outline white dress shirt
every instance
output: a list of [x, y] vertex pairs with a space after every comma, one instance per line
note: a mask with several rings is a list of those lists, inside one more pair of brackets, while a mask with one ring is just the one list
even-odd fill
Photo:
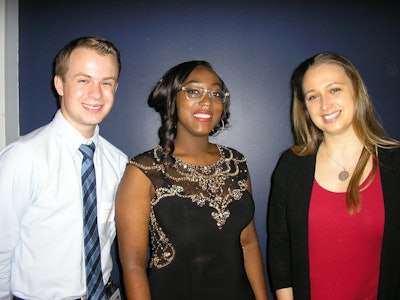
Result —
[[85, 295], [86, 290], [83, 233], [83, 220], [81, 174], [82, 155], [78, 149], [81, 144], [94, 142], [96, 146], [94, 161], [96, 172], [98, 212], [98, 225], [101, 249], [101, 265], [105, 284], [111, 275], [112, 263], [110, 249], [116, 234], [114, 202], [116, 190], [127, 163], [127, 156], [99, 135], [98, 125], [93, 136], [89, 141], [65, 120], [59, 110], [53, 120], [48, 124], [22, 137], [17, 141], [4, 148], [0, 153], [0, 299], [10, 299], [12, 294], [24, 299], [75, 299]]

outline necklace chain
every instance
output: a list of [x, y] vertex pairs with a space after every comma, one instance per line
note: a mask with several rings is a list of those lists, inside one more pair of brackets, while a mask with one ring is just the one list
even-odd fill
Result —
[[[343, 169], [340, 173], [339, 171], [338, 177], [340, 181], [345, 181], [349, 178], [349, 174], [350, 175], [345, 166], [342, 165], [335, 160], [328, 152], [325, 145], [323, 149], [326, 155], [337, 165]], [[355, 152], [353, 156], [352, 156], [353, 158], [356, 152]]]

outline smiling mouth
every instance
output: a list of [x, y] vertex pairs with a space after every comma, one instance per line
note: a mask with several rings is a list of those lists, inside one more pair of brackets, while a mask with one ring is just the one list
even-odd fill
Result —
[[101, 105], [93, 105], [83, 104], [83, 107], [91, 110], [97, 110], [101, 108]]
[[199, 114], [194, 114], [194, 117], [199, 118], [206, 119], [210, 119], [213, 117], [209, 114], [197, 113]]
[[324, 119], [330, 121], [328, 120], [332, 120], [339, 116], [339, 115], [341, 112], [342, 111], [338, 111], [329, 115], [324, 115], [323, 117]]

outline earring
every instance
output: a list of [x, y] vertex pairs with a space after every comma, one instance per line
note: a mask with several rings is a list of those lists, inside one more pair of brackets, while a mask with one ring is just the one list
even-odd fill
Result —
[[220, 129], [222, 132], [224, 129], [224, 123], [223, 119], [221, 119], [222, 125]]

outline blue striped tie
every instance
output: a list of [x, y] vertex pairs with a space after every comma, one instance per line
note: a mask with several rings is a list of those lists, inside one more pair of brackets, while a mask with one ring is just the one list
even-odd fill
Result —
[[100, 247], [97, 223], [97, 210], [96, 187], [96, 179], [93, 159], [95, 148], [94, 143], [88, 145], [81, 145], [79, 149], [83, 155], [82, 167], [81, 171], [82, 179], [83, 203], [84, 217], [84, 236], [85, 258], [86, 273], [87, 293], [87, 300], [96, 300], [105, 299], [105, 294], [104, 283], [102, 277]]

